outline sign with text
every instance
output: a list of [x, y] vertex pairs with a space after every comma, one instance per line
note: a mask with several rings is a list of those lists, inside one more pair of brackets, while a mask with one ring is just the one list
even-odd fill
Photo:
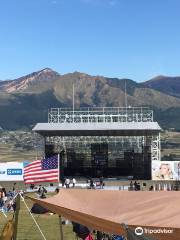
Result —
[[17, 162], [9, 162], [5, 163], [0, 163], [0, 181], [23, 181], [23, 163]]

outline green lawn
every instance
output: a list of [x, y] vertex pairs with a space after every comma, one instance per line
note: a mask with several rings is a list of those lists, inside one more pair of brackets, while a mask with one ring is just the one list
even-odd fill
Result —
[[[21, 201], [20, 204], [20, 208], [18, 225], [17, 234], [17, 240], [39, 240], [43, 239], [33, 220], [25, 206], [23, 201]], [[47, 240], [59, 240], [60, 238], [59, 222], [59, 218], [56, 214], [52, 215], [46, 214], [38, 215], [34, 214], [33, 216], [34, 216]], [[75, 235], [72, 231], [72, 227], [71, 224], [69, 225], [63, 225], [64, 239], [65, 240], [72, 240], [76, 239]], [[1, 232], [7, 220], [12, 218], [12, 213], [7, 214], [8, 218], [5, 218], [1, 212], [0, 214], [0, 232]], [[31, 200], [27, 199], [25, 200], [30, 208], [31, 208], [32, 204], [33, 204]]]
[[13, 144], [4, 144], [0, 143], [0, 162], [7, 162], [16, 161], [21, 162], [25, 160], [27, 160], [32, 161], [36, 159], [36, 152], [34, 151], [28, 151], [16, 148], [15, 148]]

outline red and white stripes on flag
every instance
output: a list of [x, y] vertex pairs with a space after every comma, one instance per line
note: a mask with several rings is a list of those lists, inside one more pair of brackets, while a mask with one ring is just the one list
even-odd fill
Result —
[[24, 180], [25, 184], [31, 184], [45, 182], [58, 182], [59, 180], [59, 166], [58, 162], [59, 160], [57, 155], [46, 159], [33, 161], [33, 162], [27, 165], [24, 169]]

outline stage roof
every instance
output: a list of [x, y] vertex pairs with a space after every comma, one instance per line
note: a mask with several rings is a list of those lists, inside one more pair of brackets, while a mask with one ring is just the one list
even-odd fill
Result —
[[101, 123], [38, 123], [33, 129], [33, 131], [38, 133], [44, 136], [143, 136], [156, 134], [161, 131], [161, 128], [157, 122], [123, 122], [105, 123], [99, 122]]

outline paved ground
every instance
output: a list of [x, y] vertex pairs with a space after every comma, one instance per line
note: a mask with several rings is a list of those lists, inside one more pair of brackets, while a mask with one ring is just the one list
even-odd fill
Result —
[[[174, 181], [155, 181], [147, 180], [149, 181], [143, 180], [137, 180], [137, 182], [139, 182], [141, 186], [142, 190], [149, 190], [149, 187], [154, 185], [155, 186], [156, 184], [157, 189], [158, 189], [164, 185], [167, 186], [167, 185], [172, 187], [175, 186], [176, 182]], [[110, 189], [113, 189], [113, 186], [115, 190], [126, 190], [129, 185], [130, 185], [130, 181], [128, 180], [105, 180], [105, 186]], [[6, 188], [8, 190], [12, 190], [14, 182], [0, 182], [0, 186], [2, 186]], [[26, 185], [25, 186], [24, 182], [17, 182], [16, 185], [16, 189], [21, 190], [25, 190], [30, 187]], [[80, 179], [78, 180], [77, 178], [77, 183], [85, 187], [86, 183], [86, 180]], [[48, 186], [49, 186], [49, 183], [48, 183], [43, 184], [41, 185]], [[58, 187], [58, 183], [54, 183], [53, 185]], [[134, 180], [133, 181], [134, 183]], [[38, 188], [38, 185], [37, 186]]]

